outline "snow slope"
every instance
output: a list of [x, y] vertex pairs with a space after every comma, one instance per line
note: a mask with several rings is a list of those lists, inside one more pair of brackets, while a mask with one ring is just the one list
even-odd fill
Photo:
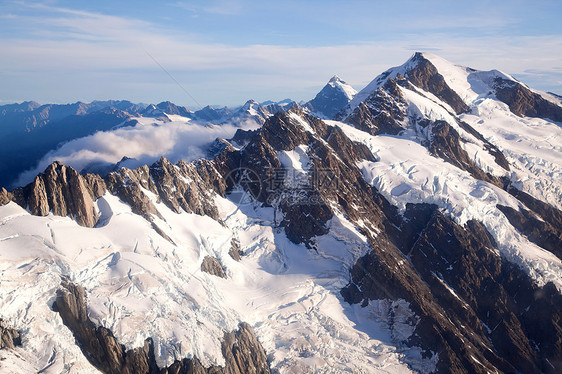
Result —
[[[341, 371], [399, 373], [410, 372], [405, 362], [424, 372], [431, 371], [437, 357], [422, 359], [417, 349], [400, 349], [400, 342], [414, 331], [407, 302], [377, 301], [365, 308], [344, 303], [338, 291], [349, 281], [349, 267], [368, 250], [365, 238], [341, 216], [334, 217], [330, 224], [330, 234], [316, 238], [319, 250], [315, 252], [290, 242], [273, 221], [273, 210], [255, 205], [239, 207], [227, 199], [215, 197], [224, 225], [207, 217], [184, 213], [174, 213], [145, 190], [165, 220], [155, 218], [155, 222], [173, 240], [173, 244], [159, 236], [143, 218], [132, 213], [129, 207], [108, 193], [97, 201], [103, 224], [95, 228], [82, 228], [69, 218], [32, 216], [14, 203], [0, 207], [0, 268], [3, 283], [0, 289], [0, 316], [24, 333], [23, 345], [11, 353], [1, 352], [12, 365], [18, 365], [18, 356], [34, 371], [49, 373], [69, 373], [95, 372], [75, 344], [71, 332], [63, 325], [59, 315], [50, 309], [62, 276], [85, 287], [90, 317], [95, 323], [109, 328], [126, 348], [139, 347], [148, 336], [154, 339], [157, 362], [161, 367], [179, 358], [197, 356], [205, 365], [224, 364], [220, 344], [224, 331], [234, 330], [242, 319], [251, 324], [270, 357], [272, 367], [282, 373]], [[229, 279], [222, 279], [200, 271], [201, 260], [207, 255], [216, 257], [226, 270]], [[237, 262], [228, 255], [232, 238], [238, 239], [245, 254], [241, 262]], [[394, 330], [404, 334], [390, 334], [388, 315], [391, 309], [397, 316]], [[306, 151], [299, 149], [288, 153], [288, 157]]]

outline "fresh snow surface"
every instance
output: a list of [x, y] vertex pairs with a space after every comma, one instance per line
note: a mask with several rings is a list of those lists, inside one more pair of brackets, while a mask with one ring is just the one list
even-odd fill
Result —
[[[50, 373], [86, 373], [95, 371], [75, 344], [72, 334], [50, 308], [63, 276], [85, 287], [90, 318], [97, 324], [111, 329], [122, 344], [128, 348], [139, 347], [148, 336], [154, 339], [157, 362], [161, 367], [183, 357], [197, 356], [204, 365], [224, 364], [220, 343], [225, 331], [235, 330], [240, 320], [250, 323], [270, 356], [272, 367], [282, 373], [309, 372], [366, 372], [399, 373], [410, 372], [406, 362], [415, 370], [429, 373], [434, 367], [437, 356], [422, 360], [419, 349], [404, 347], [401, 342], [413, 332], [415, 319], [406, 302], [382, 300], [372, 302], [365, 308], [344, 303], [338, 291], [349, 282], [349, 269], [368, 249], [366, 239], [339, 213], [329, 222], [330, 234], [315, 238], [317, 251], [291, 243], [273, 220], [273, 209], [252, 205], [239, 207], [227, 199], [214, 196], [224, 225], [207, 217], [184, 213], [174, 213], [148, 191], [144, 191], [164, 218], [154, 221], [172, 240], [173, 244], [159, 236], [145, 219], [132, 213], [130, 207], [108, 193], [96, 201], [102, 222], [95, 228], [80, 227], [69, 218], [50, 215], [45, 217], [32, 216], [14, 203], [0, 207], [0, 272], [3, 278], [0, 293], [0, 317], [23, 332], [23, 346], [10, 353], [1, 352], [9, 365]], [[201, 260], [207, 255], [216, 257], [226, 270], [229, 279], [222, 279], [200, 271]], [[306, 149], [299, 148], [286, 154], [293, 167], [305, 167]], [[240, 263], [228, 256], [232, 238], [239, 240], [245, 255]], [[388, 315], [392, 310], [398, 317], [390, 334]]]
[[448, 105], [442, 102], [432, 94], [418, 88], [413, 91], [402, 87], [400, 87], [401, 92], [407, 103], [406, 113], [408, 118], [404, 126], [408, 130], [407, 133], [416, 132], [419, 138], [427, 140], [431, 140], [427, 129], [418, 124], [423, 120], [438, 121], [445, 121], [458, 132], [461, 139], [461, 146], [481, 169], [494, 175], [501, 176], [507, 175], [509, 173], [496, 163], [495, 159], [485, 147], [484, 142], [466, 131], [458, 124], [457, 120], [452, 113], [454, 113]]
[[290, 151], [281, 151], [277, 153], [278, 158], [286, 171], [284, 182], [286, 187], [292, 188], [296, 188], [300, 186], [304, 186], [308, 184], [308, 179], [307, 174], [310, 167], [310, 159], [308, 155], [308, 146], [301, 145]]
[[562, 210], [562, 124], [537, 118], [519, 117], [509, 111], [506, 105], [490, 98], [486, 98], [477, 102], [471, 112], [461, 115], [461, 119], [469, 124], [484, 136], [490, 142], [500, 148], [511, 165], [510, 179], [515, 186], [533, 196]]
[[345, 82], [340, 79], [336, 74], [328, 83], [330, 86], [338, 89], [342, 91], [346, 97], [350, 100], [357, 94], [357, 91], [351, 86]]
[[312, 133], [314, 133], [314, 131], [307, 121], [306, 121], [297, 114], [293, 112], [289, 113], [291, 119], [292, 119], [306, 131]]
[[377, 162], [363, 161], [358, 164], [366, 180], [374, 186], [393, 204], [403, 210], [407, 203], [434, 203], [447, 215], [461, 225], [472, 219], [482, 222], [495, 239], [502, 255], [510, 261], [518, 264], [541, 285], [551, 280], [562, 290], [562, 263], [556, 256], [530, 242], [514, 228], [500, 210], [496, 208], [496, 203], [518, 209], [519, 202], [505, 191], [489, 183], [474, 179], [468, 172], [459, 169], [441, 159], [432, 156], [421, 144], [413, 131], [407, 131], [400, 136], [372, 136], [349, 125], [334, 121], [325, 121], [329, 124], [339, 126], [353, 140], [365, 144], [376, 157]]

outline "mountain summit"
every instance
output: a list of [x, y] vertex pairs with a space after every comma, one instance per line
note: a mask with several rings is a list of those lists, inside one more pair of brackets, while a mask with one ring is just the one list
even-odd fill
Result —
[[307, 108], [312, 112], [322, 117], [332, 119], [337, 112], [342, 108], [347, 105], [357, 92], [357, 91], [341, 79], [335, 74], [317, 95], [316, 95], [314, 99], [308, 102], [305, 106]]

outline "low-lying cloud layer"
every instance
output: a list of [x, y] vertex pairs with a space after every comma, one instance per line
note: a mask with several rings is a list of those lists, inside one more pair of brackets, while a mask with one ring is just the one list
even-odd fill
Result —
[[92, 135], [67, 142], [59, 148], [46, 154], [33, 169], [23, 172], [17, 179], [15, 186], [22, 186], [31, 182], [36, 175], [42, 172], [54, 161], [59, 161], [80, 171], [85, 168], [98, 164], [117, 163], [125, 156], [134, 159], [127, 162], [127, 167], [135, 167], [145, 164], [151, 164], [163, 156], [175, 163], [180, 160], [191, 161], [205, 157], [209, 145], [217, 138], [230, 139], [239, 128], [254, 128], [258, 126], [254, 123], [250, 122], [242, 124], [205, 125], [193, 122], [184, 122], [178, 121], [166, 123], [148, 118], [139, 118], [139, 123], [131, 127], [125, 127], [110, 131], [98, 132]]

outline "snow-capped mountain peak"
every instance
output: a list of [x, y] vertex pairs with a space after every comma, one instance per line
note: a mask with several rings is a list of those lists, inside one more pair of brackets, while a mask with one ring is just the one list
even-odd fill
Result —
[[331, 119], [339, 110], [349, 103], [357, 92], [354, 88], [341, 79], [335, 74], [317, 95], [314, 99], [305, 104], [305, 107], [310, 111], [323, 118], [327, 118]]
[[343, 92], [346, 97], [350, 100], [354, 97], [357, 92], [352, 86], [348, 84], [344, 81], [340, 79], [338, 75], [334, 75], [329, 81], [328, 84], [332, 87], [337, 88]]

